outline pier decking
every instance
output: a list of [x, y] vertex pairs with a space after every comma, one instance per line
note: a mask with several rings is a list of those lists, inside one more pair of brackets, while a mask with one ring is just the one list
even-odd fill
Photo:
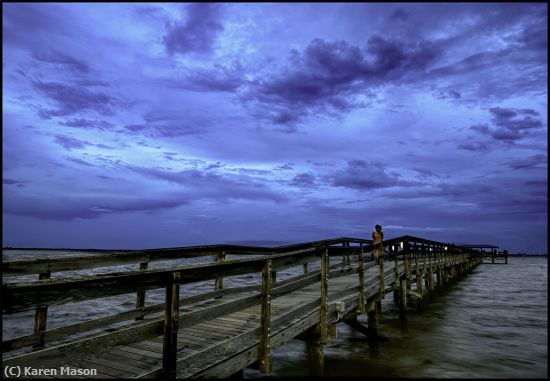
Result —
[[[391, 292], [400, 309], [400, 318], [406, 319], [407, 306], [420, 299], [427, 293], [441, 287], [482, 262], [483, 256], [473, 248], [456, 246], [409, 236], [383, 241], [387, 251], [382, 262], [371, 260], [372, 241], [347, 237], [272, 248], [224, 245], [102, 253], [91, 256], [3, 263], [4, 279], [20, 275], [39, 274], [37, 281], [2, 284], [2, 308], [4, 315], [29, 310], [36, 310], [34, 333], [3, 342], [3, 372], [15, 379], [17, 372], [46, 370], [47, 372], [26, 374], [24, 378], [40, 377], [47, 378], [79, 377], [88, 378], [222, 378], [237, 374], [247, 367], [254, 367], [268, 374], [271, 370], [270, 351], [294, 338], [306, 338], [314, 347], [320, 368], [323, 361], [322, 348], [331, 341], [336, 324], [344, 322], [375, 339], [377, 335], [377, 315], [380, 311], [380, 301]], [[136, 308], [127, 312], [47, 330], [47, 307], [135, 292]], [[54, 279], [52, 273], [132, 263], [139, 264], [139, 270], [127, 272]], [[215, 260], [209, 263], [151, 270], [147, 265], [154, 261], [210, 256]], [[215, 285], [213, 290], [194, 296], [180, 295], [180, 285], [213, 280]], [[224, 287], [223, 278], [244, 274], [261, 274], [261, 282], [251, 285]], [[146, 291], [164, 288], [165, 303], [145, 307]], [[277, 272], [294, 268], [293, 276], [277, 281]], [[359, 314], [368, 314], [368, 327], [363, 327], [356, 319]], [[112, 324], [126, 322], [125, 326], [106, 329]], [[227, 259], [227, 255], [239, 255], [246, 259]]]

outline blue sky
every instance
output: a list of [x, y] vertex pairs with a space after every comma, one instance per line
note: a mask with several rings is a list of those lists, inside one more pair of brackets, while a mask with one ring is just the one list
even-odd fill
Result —
[[445, 242], [494, 244], [511, 251], [545, 252], [547, 247], [547, 54], [547, 3], [3, 3], [3, 245], [16, 247], [143, 248], [225, 243], [280, 244], [345, 236], [370, 239], [374, 224], [381, 224], [387, 238], [408, 234]]

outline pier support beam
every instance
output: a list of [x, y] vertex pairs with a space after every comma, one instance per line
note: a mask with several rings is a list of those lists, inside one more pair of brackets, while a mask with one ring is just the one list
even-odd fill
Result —
[[401, 321], [405, 322], [407, 319], [406, 315], [407, 301], [407, 282], [406, 277], [402, 278], [400, 282], [399, 297], [399, 317]]
[[323, 376], [324, 372], [324, 345], [320, 342], [318, 334], [317, 337], [312, 336], [305, 339], [306, 355], [309, 365], [310, 372], [310, 376], [314, 377], [318, 377]]
[[[136, 297], [136, 310], [138, 310], [143, 309], [145, 305], [145, 301], [146, 291], [138, 291]], [[141, 262], [139, 268], [141, 270], [147, 270], [148, 266], [148, 262]], [[141, 314], [135, 317], [135, 320], [143, 320], [144, 316], [144, 314], [142, 310]]]
[[176, 272], [172, 273], [166, 288], [165, 307], [164, 329], [163, 348], [163, 354], [162, 365], [163, 363], [162, 375], [164, 379], [176, 379], [177, 348], [177, 336], [179, 320], [179, 293], [180, 287], [178, 283], [180, 278], [180, 274]]
[[368, 318], [367, 325], [368, 323], [367, 333], [369, 340], [369, 346], [374, 349], [378, 348], [379, 335], [378, 318], [378, 312], [374, 304], [370, 304], [368, 310]]
[[[33, 345], [33, 348], [39, 348], [45, 346], [45, 339], [44, 334], [46, 329], [47, 319], [48, 306], [44, 306], [36, 308], [35, 316], [34, 333], [41, 335], [39, 343]], [[43, 273], [39, 274], [39, 280], [50, 279], [51, 273], [50, 271]]]

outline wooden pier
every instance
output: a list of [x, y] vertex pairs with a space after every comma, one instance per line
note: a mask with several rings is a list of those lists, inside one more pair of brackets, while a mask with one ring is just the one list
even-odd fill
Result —
[[[243, 368], [252, 367], [264, 373], [271, 373], [271, 350], [295, 338], [306, 339], [313, 362], [312, 375], [323, 371], [323, 347], [329, 344], [335, 333], [335, 325], [343, 322], [364, 333], [374, 342], [378, 336], [377, 316], [380, 312], [380, 302], [390, 292], [399, 306], [401, 319], [406, 320], [406, 311], [427, 294], [446, 285], [482, 262], [483, 256], [473, 248], [456, 246], [409, 236], [384, 241], [386, 251], [383, 262], [372, 260], [373, 241], [346, 237], [271, 248], [228, 245], [217, 245], [132, 251], [111, 251], [88, 256], [43, 260], [3, 262], [4, 282], [14, 276], [38, 274], [38, 280], [2, 284], [2, 309], [4, 316], [30, 310], [36, 311], [34, 331], [25, 336], [3, 341], [3, 372], [15, 379], [16, 372], [31, 371], [22, 378], [201, 378], [222, 378], [242, 375]], [[136, 308], [126, 312], [51, 329], [46, 328], [49, 307], [125, 294], [135, 300]], [[119, 265], [136, 264], [135, 271], [71, 277], [55, 278], [56, 273]], [[211, 256], [212, 262], [161, 269], [147, 269], [151, 262]], [[180, 285], [208, 281], [214, 282], [211, 290], [198, 295], [180, 295]], [[224, 286], [224, 278], [255, 273], [259, 278], [256, 284]], [[147, 291], [164, 288], [164, 304], [145, 306]], [[363, 313], [368, 315], [368, 327], [364, 327], [356, 318]], [[277, 273], [290, 270], [293, 276], [277, 280]]]

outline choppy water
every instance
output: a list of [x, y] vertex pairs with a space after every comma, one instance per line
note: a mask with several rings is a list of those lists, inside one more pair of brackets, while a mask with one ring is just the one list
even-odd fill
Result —
[[[450, 285], [444, 293], [436, 295], [418, 311], [410, 309], [406, 328], [400, 323], [397, 310], [390, 294], [383, 302], [379, 323], [380, 333], [389, 340], [380, 343], [378, 351], [371, 350], [366, 337], [343, 324], [338, 324], [338, 337], [325, 350], [325, 364], [324, 375], [329, 377], [454, 378], [546, 378], [548, 362], [548, 312], [547, 257], [535, 257], [519, 258], [511, 257], [508, 265], [480, 265], [458, 282]], [[49, 329], [133, 309], [136, 294], [131, 294], [49, 308], [48, 325]], [[292, 340], [287, 344], [273, 350], [273, 376], [286, 378], [310, 376], [311, 369], [306, 356], [305, 343], [299, 340]], [[3, 317], [3, 340], [32, 333], [34, 310]], [[203, 282], [192, 287], [182, 288], [182, 296], [213, 290], [213, 282]], [[259, 283], [257, 275], [245, 275], [224, 280], [224, 285]], [[163, 289], [147, 292], [146, 305], [163, 303]], [[3, 260], [11, 260], [36, 258], [36, 252], [24, 257], [14, 252], [3, 251]], [[190, 260], [171, 262], [171, 266], [209, 261], [210, 257]], [[263, 377], [257, 371], [247, 369], [244, 374], [246, 378]], [[108, 269], [108, 271], [135, 270], [134, 264]], [[290, 276], [301, 268], [278, 273], [278, 280]], [[95, 269], [82, 272], [87, 275], [107, 272], [107, 269]], [[150, 268], [167, 267], [166, 263], [151, 263]], [[51, 274], [55, 277], [76, 275], [71, 273]], [[18, 278], [24, 280], [37, 279], [35, 277]]]
[[[524, 259], [511, 257], [508, 265], [482, 265], [427, 303], [418, 311], [409, 311], [406, 328], [402, 327], [391, 295], [387, 295], [383, 303], [379, 323], [380, 334], [389, 340], [380, 343], [378, 351], [371, 350], [365, 337], [344, 324], [338, 324], [338, 338], [329, 346], [325, 348], [325, 364], [324, 375], [329, 377], [451, 378], [546, 378], [548, 374], [548, 308], [547, 258], [528, 257]], [[294, 340], [273, 351], [273, 370], [276, 377], [302, 377], [311, 375], [303, 341]], [[248, 377], [262, 377], [257, 372], [247, 370], [244, 374]]]

